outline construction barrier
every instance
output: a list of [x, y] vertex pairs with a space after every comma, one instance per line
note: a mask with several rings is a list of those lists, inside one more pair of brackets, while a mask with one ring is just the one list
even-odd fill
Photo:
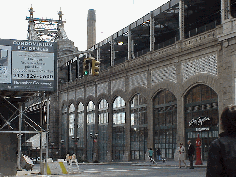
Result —
[[58, 161], [54, 162], [47, 162], [47, 174], [50, 175], [57, 175], [68, 174], [67, 166], [67, 162], [65, 161], [63, 160], [65, 159], [58, 159]]

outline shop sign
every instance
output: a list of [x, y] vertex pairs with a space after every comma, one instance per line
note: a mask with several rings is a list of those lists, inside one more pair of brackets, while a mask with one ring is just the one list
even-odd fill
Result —
[[196, 128], [196, 131], [209, 131], [209, 128]]
[[196, 125], [204, 125], [202, 124], [206, 121], [210, 121], [210, 118], [208, 117], [198, 117], [197, 119], [193, 119], [189, 122], [189, 126]]

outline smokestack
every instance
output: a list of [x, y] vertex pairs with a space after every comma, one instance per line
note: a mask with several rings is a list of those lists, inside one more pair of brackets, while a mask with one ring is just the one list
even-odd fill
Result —
[[87, 23], [87, 49], [91, 48], [92, 46], [96, 44], [96, 16], [95, 11], [94, 9], [90, 9], [88, 10]]

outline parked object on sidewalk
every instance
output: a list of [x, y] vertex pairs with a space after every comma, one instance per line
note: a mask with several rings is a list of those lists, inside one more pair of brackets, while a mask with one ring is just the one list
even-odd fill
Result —
[[223, 176], [232, 177], [236, 175], [236, 148], [235, 150], [236, 144], [236, 105], [228, 105], [223, 111], [221, 115], [221, 121], [222, 127], [224, 132], [220, 134], [218, 139], [215, 140], [211, 143], [208, 154], [207, 169], [206, 176], [208, 177], [212, 177]]
[[68, 165], [66, 161], [63, 160], [65, 159], [57, 159], [59, 160], [54, 162], [52, 161], [47, 163], [47, 175], [62, 175], [70, 173], [68, 172], [69, 170]]
[[26, 169], [27, 171], [30, 170], [32, 171], [34, 165], [32, 160], [27, 156], [26, 155], [22, 155], [21, 158], [21, 167], [22, 169]]

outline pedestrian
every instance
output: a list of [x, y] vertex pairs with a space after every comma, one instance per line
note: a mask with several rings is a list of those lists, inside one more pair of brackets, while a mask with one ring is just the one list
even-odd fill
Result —
[[185, 169], [186, 168], [185, 157], [185, 149], [182, 142], [181, 144], [180, 142], [180, 147], [178, 149], [178, 154], [179, 152], [178, 156], [179, 164], [179, 168], [181, 168], [181, 162], [182, 160], [185, 165]]
[[159, 147], [158, 147], [156, 151], [157, 156], [157, 160], [160, 161], [161, 161], [161, 151]]
[[149, 151], [149, 157], [151, 163], [152, 161], [153, 151], [151, 147]]
[[231, 177], [236, 176], [236, 123], [236, 105], [228, 105], [223, 111], [220, 118], [223, 131], [223, 133], [219, 134], [219, 138], [213, 141], [210, 145], [208, 153], [207, 168], [206, 176], [209, 177], [219, 177], [224, 176]]
[[189, 144], [188, 149], [188, 156], [190, 163], [190, 169], [194, 169], [193, 165], [193, 161], [195, 150], [194, 146], [192, 145], [190, 140], [188, 140], [188, 146]]

